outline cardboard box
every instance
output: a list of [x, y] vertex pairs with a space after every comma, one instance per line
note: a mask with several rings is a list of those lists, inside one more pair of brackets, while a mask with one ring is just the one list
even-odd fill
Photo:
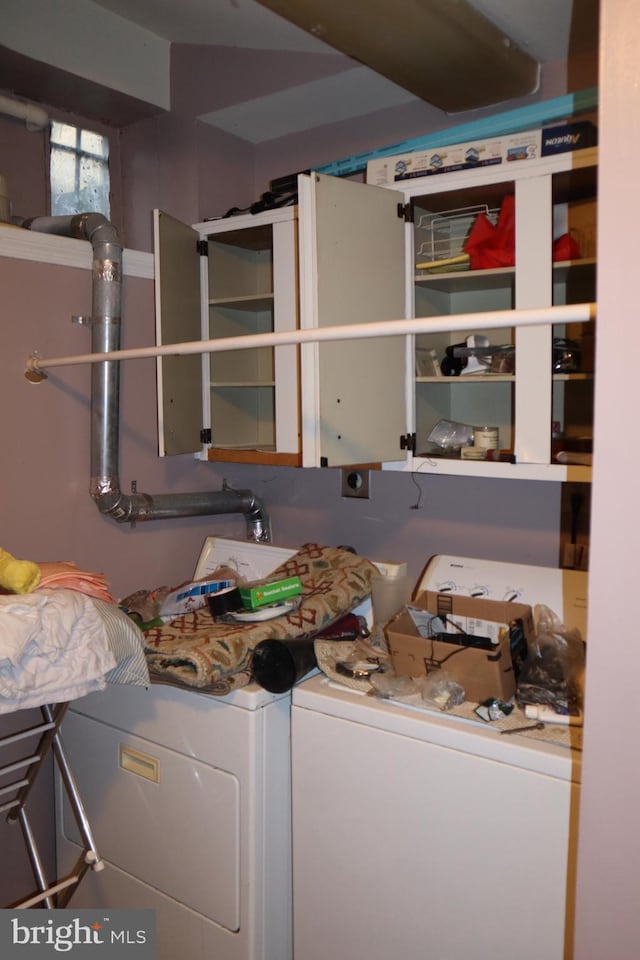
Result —
[[240, 586], [239, 591], [243, 606], [250, 609], [256, 609], [263, 606], [284, 601], [302, 593], [302, 586], [299, 577], [296, 576], [273, 581], [267, 581]]
[[546, 156], [597, 146], [597, 128], [591, 121], [576, 121], [542, 128], [542, 136], [541, 155]]
[[420, 177], [439, 175], [461, 170], [537, 158], [541, 155], [541, 130], [531, 130], [504, 136], [435, 147], [368, 161], [367, 166], [367, 183], [384, 186]]
[[[414, 605], [435, 614], [446, 617], [449, 624], [456, 624], [460, 630], [447, 626], [447, 639], [421, 638], [409, 613], [405, 612], [387, 626], [387, 643], [394, 668], [399, 675], [421, 677], [443, 669], [464, 687], [467, 700], [478, 703], [494, 696], [505, 702], [514, 695], [518, 672], [526, 656], [527, 645], [535, 636], [531, 606], [519, 603], [481, 599], [455, 594], [426, 591], [419, 595]], [[509, 629], [516, 621], [522, 630]]]

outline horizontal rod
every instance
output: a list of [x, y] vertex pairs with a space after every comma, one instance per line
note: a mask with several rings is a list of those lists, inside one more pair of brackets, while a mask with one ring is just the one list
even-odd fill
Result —
[[589, 321], [595, 320], [596, 306], [595, 302], [552, 307], [468, 313], [435, 318], [427, 317], [294, 330], [179, 343], [52, 358], [42, 358], [33, 353], [28, 361], [26, 376], [33, 375], [44, 369], [113, 360], [139, 359], [162, 356], [177, 356], [221, 352], [262, 347], [330, 341], [337, 341], [418, 334], [463, 331], [480, 325], [484, 329], [495, 329]]
[[68, 887], [79, 882], [80, 877], [77, 875], [72, 875], [42, 891], [42, 892], [23, 901], [15, 906], [16, 909], [26, 909], [31, 907], [52, 895], [55, 894]]

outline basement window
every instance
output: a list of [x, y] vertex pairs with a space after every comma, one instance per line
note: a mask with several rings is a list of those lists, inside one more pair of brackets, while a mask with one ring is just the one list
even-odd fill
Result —
[[92, 212], [102, 213], [109, 220], [110, 213], [109, 143], [107, 137], [89, 130], [54, 121], [51, 125], [50, 138], [50, 170], [51, 212], [53, 216]]

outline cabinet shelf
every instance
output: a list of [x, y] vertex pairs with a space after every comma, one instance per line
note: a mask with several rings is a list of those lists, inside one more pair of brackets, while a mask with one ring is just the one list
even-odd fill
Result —
[[561, 482], [565, 481], [590, 483], [592, 474], [591, 466], [550, 463], [541, 464], [520, 462], [512, 463], [481, 460], [469, 460], [442, 458], [417, 453], [412, 461], [411, 470], [422, 474], [436, 474], [495, 479], [511, 479]]
[[[414, 382], [419, 383], [437, 384], [448, 387], [458, 384], [489, 384], [515, 382], [516, 378], [514, 374], [477, 374], [479, 375], [450, 377], [444, 376], [417, 376]], [[569, 382], [590, 381], [594, 379], [594, 373], [560, 373], [553, 375], [552, 380], [559, 382]]]
[[511, 374], [478, 374], [475, 375], [451, 377], [445, 376], [419, 376], [414, 379], [416, 383], [438, 384], [443, 386], [450, 387], [459, 384], [481, 384], [511, 383], [515, 382], [515, 375]]
[[[428, 286], [449, 293], [471, 286], [475, 289], [482, 290], [499, 289], [506, 286], [512, 282], [515, 276], [515, 267], [507, 267], [482, 270], [461, 269], [443, 272], [425, 272], [419, 271], [415, 274], [414, 281], [417, 286]], [[594, 269], [596, 262], [594, 258], [584, 258], [567, 261], [556, 261], [552, 266], [554, 279], [564, 281], [569, 271], [583, 269]]]
[[274, 466], [283, 466], [298, 467], [302, 465], [301, 455], [297, 453], [280, 453], [273, 449], [250, 447], [226, 448], [222, 447], [210, 448], [207, 452], [207, 461], [212, 462], [244, 463]]
[[232, 380], [226, 381], [220, 380], [210, 381], [210, 387], [212, 390], [224, 388], [264, 388], [275, 387], [275, 381], [271, 379], [269, 380]]
[[231, 308], [240, 310], [255, 311], [269, 310], [273, 306], [274, 298], [273, 293], [255, 294], [230, 297], [214, 298], [209, 300], [209, 307], [220, 307]]
[[552, 376], [553, 381], [558, 382], [570, 382], [591, 381], [594, 379], [594, 375], [591, 371], [586, 373], [557, 373]]
[[596, 258], [583, 258], [569, 261], [557, 261], [553, 263], [553, 269], [554, 279], [565, 280], [567, 273], [571, 270], [594, 269], [596, 265]]
[[415, 285], [429, 287], [447, 293], [464, 290], [472, 286], [476, 290], [492, 290], [505, 288], [511, 285], [515, 276], [515, 267], [507, 267], [482, 270], [462, 270], [439, 273], [428, 273], [418, 272], [415, 276]]

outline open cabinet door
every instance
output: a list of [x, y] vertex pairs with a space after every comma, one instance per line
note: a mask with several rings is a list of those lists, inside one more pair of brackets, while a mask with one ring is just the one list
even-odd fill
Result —
[[[301, 327], [325, 327], [405, 318], [405, 282], [404, 223], [397, 210], [404, 197], [398, 192], [323, 175], [299, 176], [301, 304]], [[401, 460], [400, 438], [406, 431], [406, 336], [306, 344], [301, 347], [303, 466], [335, 466]]]
[[[201, 292], [200, 259], [198, 248], [199, 234], [190, 227], [160, 211], [154, 210], [154, 251], [156, 318], [156, 340], [158, 345], [201, 340]], [[202, 443], [200, 435], [203, 423], [202, 356], [196, 355], [157, 357], [159, 456], [194, 453], [201, 449]]]

